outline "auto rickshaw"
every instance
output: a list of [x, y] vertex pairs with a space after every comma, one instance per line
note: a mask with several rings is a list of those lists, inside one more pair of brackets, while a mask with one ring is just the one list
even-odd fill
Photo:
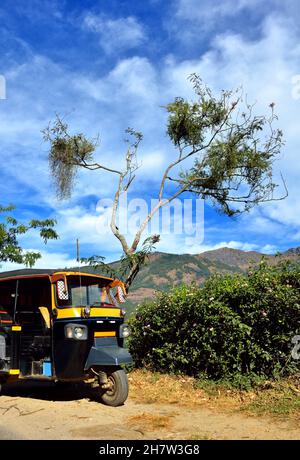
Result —
[[99, 400], [107, 405], [118, 406], [124, 403], [128, 395], [128, 381], [126, 373], [121, 366], [132, 362], [131, 356], [124, 346], [124, 340], [130, 333], [129, 327], [124, 322], [125, 311], [119, 306], [125, 298], [126, 292], [122, 282], [111, 278], [82, 272], [28, 269], [0, 273], [0, 384], [13, 382], [18, 379], [23, 380], [34, 379], [58, 382], [84, 382], [91, 385]]

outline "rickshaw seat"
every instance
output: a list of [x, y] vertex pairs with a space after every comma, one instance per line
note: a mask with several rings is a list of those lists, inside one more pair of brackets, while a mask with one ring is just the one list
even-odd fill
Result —
[[40, 308], [33, 310], [28, 307], [28, 310], [23, 310], [17, 311], [16, 316], [17, 323], [24, 327], [24, 333], [28, 333], [32, 332], [33, 335], [39, 335], [48, 333], [49, 328], [44, 316], [40, 310]]

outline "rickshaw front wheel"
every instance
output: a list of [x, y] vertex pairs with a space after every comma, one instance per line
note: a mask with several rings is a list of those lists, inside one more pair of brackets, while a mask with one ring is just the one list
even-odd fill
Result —
[[104, 392], [102, 388], [100, 391], [100, 401], [106, 405], [116, 407], [124, 404], [128, 396], [129, 389], [128, 386], [128, 380], [127, 375], [123, 369], [119, 369], [114, 371], [107, 374], [107, 388]]

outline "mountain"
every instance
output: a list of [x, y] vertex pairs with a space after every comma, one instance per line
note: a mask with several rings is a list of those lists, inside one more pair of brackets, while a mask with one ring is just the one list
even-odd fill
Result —
[[212, 274], [217, 273], [244, 273], [252, 265], [257, 265], [264, 258], [269, 264], [275, 264], [280, 261], [288, 259], [300, 263], [300, 248], [293, 248], [280, 254], [272, 255], [263, 254], [255, 251], [244, 251], [225, 247], [215, 250], [207, 251], [197, 255], [186, 254], [178, 255], [158, 252], [151, 255], [146, 266], [143, 267], [136, 279], [130, 291], [128, 298], [128, 309], [131, 311], [136, 304], [147, 298], [152, 298], [156, 290], [166, 290], [173, 286], [178, 284], [195, 282], [201, 284]]
[[[300, 263], [300, 248], [292, 248], [282, 253], [274, 255], [263, 254], [255, 251], [244, 251], [225, 247], [219, 249], [208, 251], [198, 254], [181, 254], [181, 255], [156, 252], [150, 255], [148, 262], [140, 271], [132, 286], [125, 306], [130, 314], [134, 308], [136, 304], [148, 298], [152, 298], [156, 290], [167, 290], [171, 287], [183, 283], [188, 283], [195, 282], [201, 285], [211, 274], [218, 273], [244, 273], [248, 269], [250, 265], [257, 265], [263, 257], [271, 264], [275, 264], [282, 260], [288, 259]], [[86, 271], [92, 271], [91, 267], [86, 267]]]
[[299, 256], [300, 254], [300, 247], [295, 247], [297, 248], [292, 248], [287, 250], [287, 251], [283, 253], [286, 256]]

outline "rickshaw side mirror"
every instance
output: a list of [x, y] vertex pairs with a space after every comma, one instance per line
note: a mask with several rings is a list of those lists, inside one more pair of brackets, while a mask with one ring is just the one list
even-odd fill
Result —
[[62, 300], [69, 300], [68, 290], [67, 289], [64, 281], [62, 280], [58, 280], [57, 283], [57, 294], [59, 299]]

